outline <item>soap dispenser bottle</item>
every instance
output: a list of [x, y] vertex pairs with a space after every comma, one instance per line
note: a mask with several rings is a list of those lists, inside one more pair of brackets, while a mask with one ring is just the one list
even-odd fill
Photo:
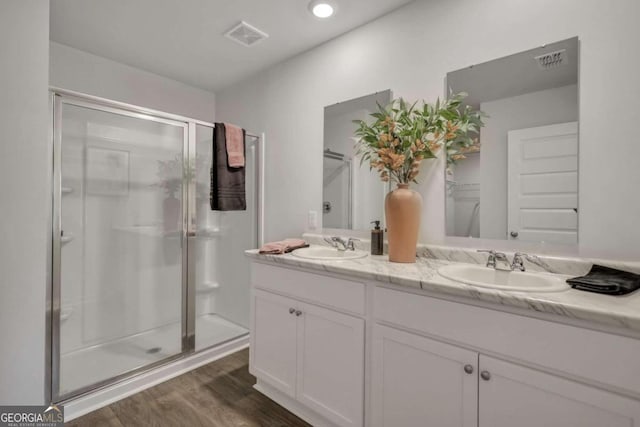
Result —
[[383, 255], [384, 239], [384, 234], [383, 230], [381, 230], [380, 226], [380, 222], [381, 221], [377, 220], [370, 223], [375, 224], [374, 229], [371, 230], [371, 255]]

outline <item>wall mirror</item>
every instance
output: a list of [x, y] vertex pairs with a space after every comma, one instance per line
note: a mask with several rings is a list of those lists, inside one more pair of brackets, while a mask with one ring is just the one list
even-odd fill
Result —
[[478, 138], [480, 143], [446, 172], [446, 231], [448, 236], [550, 243], [569, 245], [577, 243], [578, 229], [578, 83], [579, 43], [576, 37], [448, 73], [446, 79], [448, 91], [468, 93], [467, 104], [479, 109], [488, 115]]
[[354, 133], [357, 127], [352, 120], [368, 120], [370, 114], [378, 110], [377, 105], [387, 106], [391, 100], [391, 90], [387, 90], [331, 105], [324, 108], [323, 185], [323, 193], [322, 220], [324, 228], [364, 230], [370, 228], [370, 223], [375, 220], [384, 221], [383, 209], [385, 196], [389, 186], [379, 180], [378, 174], [370, 170], [368, 164], [360, 165], [360, 159], [355, 156], [355, 140]]

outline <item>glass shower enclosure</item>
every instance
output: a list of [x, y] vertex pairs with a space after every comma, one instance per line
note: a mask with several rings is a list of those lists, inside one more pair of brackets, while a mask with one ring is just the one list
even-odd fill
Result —
[[323, 226], [328, 228], [345, 229], [349, 229], [353, 228], [353, 182], [352, 159], [346, 158], [344, 154], [325, 149], [323, 156]]
[[256, 142], [248, 138], [246, 146], [246, 186], [247, 210], [239, 212], [218, 212], [208, 209], [213, 128], [211, 124], [97, 99], [55, 92], [52, 96], [53, 110], [53, 196], [50, 352], [51, 401], [61, 402], [184, 356], [248, 335], [249, 318], [249, 276], [243, 251], [258, 246]]

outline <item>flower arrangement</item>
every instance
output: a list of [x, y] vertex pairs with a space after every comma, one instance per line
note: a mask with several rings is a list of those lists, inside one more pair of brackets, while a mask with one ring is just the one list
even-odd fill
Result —
[[379, 105], [379, 111], [370, 115], [376, 120], [369, 124], [362, 120], [354, 120], [358, 127], [355, 134], [358, 138], [356, 155], [361, 156], [361, 164], [369, 160], [370, 169], [376, 169], [384, 182], [392, 180], [400, 184], [415, 183], [421, 162], [425, 159], [436, 158], [440, 149], [445, 151], [448, 168], [457, 161], [465, 158], [464, 154], [478, 147], [477, 135], [483, 124], [484, 113], [474, 110], [469, 106], [462, 106], [462, 101], [468, 94], [460, 93], [451, 95], [444, 103], [438, 99], [435, 104], [429, 104], [423, 101], [418, 107], [417, 102], [411, 105], [401, 98], [393, 100], [386, 108]]
[[153, 185], [159, 187], [165, 190], [168, 196], [175, 196], [175, 193], [182, 187], [181, 172], [183, 168], [184, 161], [181, 154], [177, 154], [170, 160], [165, 161], [161, 160], [157, 160], [158, 167], [157, 176], [162, 179], [160, 182]]
[[169, 160], [158, 160], [157, 163], [158, 168], [157, 173], [157, 177], [161, 179], [160, 183], [153, 184], [153, 186], [162, 188], [168, 196], [175, 197], [177, 192], [182, 189], [183, 183], [192, 180], [196, 180], [196, 190], [198, 199], [203, 199], [208, 197], [208, 187], [197, 180], [196, 179], [196, 171], [209, 171], [207, 164], [210, 160], [203, 157], [196, 157], [195, 162], [195, 167], [191, 162], [186, 166], [181, 152]]

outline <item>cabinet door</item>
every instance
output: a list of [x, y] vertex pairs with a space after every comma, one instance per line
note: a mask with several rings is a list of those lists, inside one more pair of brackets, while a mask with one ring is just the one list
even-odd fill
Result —
[[251, 357], [251, 372], [257, 377], [290, 396], [295, 397], [296, 362], [297, 358], [296, 345], [297, 318], [294, 311], [297, 303], [293, 300], [258, 290], [253, 291], [253, 312], [250, 349]]
[[640, 402], [595, 388], [517, 365], [480, 355], [479, 427], [624, 427], [640, 426]]
[[298, 325], [298, 363], [297, 396], [298, 401], [312, 409], [337, 425], [348, 427], [363, 425], [364, 384], [364, 320], [307, 304], [299, 304], [301, 312]]
[[434, 427], [477, 427], [477, 404], [478, 390], [477, 363], [478, 357], [477, 353], [381, 325], [374, 325], [372, 377], [372, 424], [377, 427]]

